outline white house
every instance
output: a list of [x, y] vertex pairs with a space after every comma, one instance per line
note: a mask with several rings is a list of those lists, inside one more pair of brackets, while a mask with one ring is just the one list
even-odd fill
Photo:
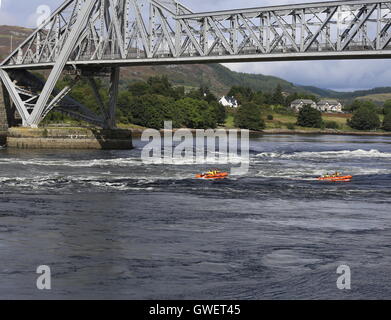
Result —
[[341, 103], [339, 101], [335, 100], [321, 100], [317, 105], [317, 109], [322, 112], [337, 113], [342, 113], [343, 111], [343, 107]]
[[238, 108], [239, 106], [239, 104], [237, 100], [233, 97], [223, 96], [219, 101], [219, 103], [223, 105], [225, 107]]
[[291, 104], [291, 108], [295, 110], [297, 112], [301, 110], [304, 106], [309, 105], [313, 108], [317, 108], [316, 102], [312, 101], [314, 100], [306, 99], [296, 99], [298, 100], [294, 100]]

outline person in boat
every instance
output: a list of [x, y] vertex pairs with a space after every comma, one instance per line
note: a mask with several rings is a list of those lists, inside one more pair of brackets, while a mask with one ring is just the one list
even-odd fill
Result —
[[336, 171], [334, 174], [330, 174], [328, 173], [324, 175], [323, 174], [323, 178], [336, 178], [341, 177], [342, 174], [340, 172]]
[[207, 172], [206, 175], [216, 175], [220, 173], [220, 171], [209, 171], [211, 172]]

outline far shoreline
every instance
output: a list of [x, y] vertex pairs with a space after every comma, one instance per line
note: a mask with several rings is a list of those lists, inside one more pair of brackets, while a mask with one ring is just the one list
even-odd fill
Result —
[[259, 132], [257, 133], [264, 134], [278, 134], [285, 135], [283, 134], [302, 135], [340, 135], [363, 136], [390, 136], [391, 138], [391, 132], [374, 132], [364, 131], [360, 132], [354, 131], [341, 131], [319, 130], [315, 131], [297, 130], [272, 129], [267, 129]]
[[[344, 135], [349, 136], [347, 135], [354, 136], [387, 136], [391, 137], [391, 132], [374, 132], [364, 131], [360, 132], [356, 131], [347, 131], [325, 130], [299, 130], [277, 129], [264, 129], [266, 130], [258, 131], [250, 130], [250, 134], [255, 135]], [[194, 133], [195, 133], [197, 129], [181, 128], [176, 128], [178, 129], [168, 130], [163, 129], [157, 130], [162, 133], [167, 132], [172, 132], [174, 133], [182, 129], [189, 130]], [[143, 129], [137, 128], [129, 128], [133, 133], [135, 137], [142, 135], [143, 131], [148, 128]], [[226, 128], [222, 127], [216, 129], [231, 130], [241, 130], [236, 128]]]

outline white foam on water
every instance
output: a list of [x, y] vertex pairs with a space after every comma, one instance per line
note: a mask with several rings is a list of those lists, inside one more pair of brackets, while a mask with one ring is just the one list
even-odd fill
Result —
[[369, 150], [365, 150], [359, 149], [353, 151], [349, 150], [335, 151], [311, 152], [296, 152], [291, 154], [271, 152], [269, 153], [261, 153], [257, 155], [258, 158], [262, 158], [295, 159], [327, 159], [334, 158], [349, 159], [372, 158], [391, 158], [391, 153], [381, 152], [375, 149]]
[[8, 158], [4, 159], [0, 159], [0, 164], [26, 165], [43, 166], [54, 166], [77, 167], [93, 167], [116, 166], [125, 167], [129, 166], [142, 165], [141, 159], [133, 158], [102, 159], [84, 160], [68, 160], [70, 159], [58, 160], [34, 159], [25, 160], [14, 158]]
[[[165, 162], [163, 158], [159, 159], [162, 161], [156, 162], [153, 158], [150, 163], [149, 161], [144, 162], [141, 158], [134, 157], [130, 158], [102, 159], [82, 160], [60, 159], [56, 160], [52, 160], [39, 158], [33, 159], [5, 158], [0, 159], [0, 164], [24, 165], [37, 166], [47, 166], [51, 167], [55, 166], [72, 167], [76, 168], [79, 167], [91, 167], [89, 168], [98, 167], [127, 167], [147, 165], [151, 164], [154, 165], [170, 165], [171, 163]], [[181, 166], [200, 164], [221, 164], [217, 156], [216, 160], [205, 158], [199, 160], [195, 158], [172, 158], [172, 165]], [[247, 158], [229, 156], [229, 163], [235, 164], [246, 163], [250, 160]]]

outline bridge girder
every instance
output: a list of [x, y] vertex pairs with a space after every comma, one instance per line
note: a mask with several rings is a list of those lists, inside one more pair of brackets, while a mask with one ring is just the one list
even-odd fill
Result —
[[[174, 0], [68, 0], [0, 65], [0, 75], [13, 102], [26, 124], [36, 126], [52, 108], [65, 109], [58, 106], [72, 88], [65, 89], [54, 96], [54, 88], [64, 69], [76, 69], [110, 67], [115, 75], [120, 66], [161, 64], [223, 62], [298, 60], [312, 59], [391, 58], [391, 0], [356, 0], [280, 6], [200, 13], [194, 13]], [[25, 106], [11, 76], [12, 72], [28, 69], [52, 69], [31, 113]], [[118, 90], [118, 76], [112, 76], [112, 90]], [[99, 120], [109, 126], [114, 126], [107, 114]], [[116, 92], [111, 92], [112, 97], [116, 97]]]

